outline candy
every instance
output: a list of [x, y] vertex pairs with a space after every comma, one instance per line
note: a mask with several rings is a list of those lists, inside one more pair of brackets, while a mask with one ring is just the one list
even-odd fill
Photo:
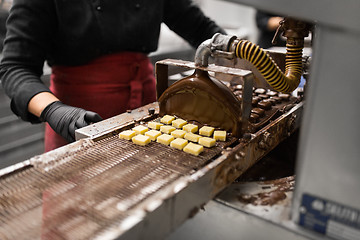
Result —
[[193, 155], [198, 156], [203, 150], [204, 149], [202, 145], [200, 145], [193, 143], [191, 143], [191, 142], [187, 144], [183, 149], [183, 151], [189, 153]]
[[177, 119], [172, 121], [172, 126], [176, 128], [180, 128], [180, 129], [186, 124], [188, 123], [184, 120], [179, 118]]
[[199, 133], [201, 135], [209, 137], [213, 134], [214, 130], [214, 128], [212, 127], [206, 126], [204, 126], [200, 128]]
[[188, 141], [187, 140], [180, 138], [176, 138], [178, 139], [173, 140], [170, 144], [171, 147], [176, 148], [180, 150], [182, 150], [188, 143]]
[[183, 130], [187, 132], [196, 133], [198, 130], [198, 126], [193, 124], [187, 124], [183, 126]]
[[214, 133], [213, 138], [218, 141], [226, 141], [226, 131], [216, 130], [218, 131], [214, 131]]
[[147, 132], [145, 132], [145, 136], [151, 137], [149, 138], [153, 141], [156, 141], [157, 137], [159, 137], [161, 134], [161, 132], [156, 130], [151, 130]]
[[142, 135], [139, 134], [132, 138], [132, 142], [138, 145], [140, 145], [144, 146], [151, 142], [150, 137]]
[[140, 125], [137, 126], [132, 129], [132, 130], [136, 132], [136, 134], [143, 134], [148, 131], [148, 128], [144, 126]]
[[166, 145], [169, 145], [172, 140], [173, 142], [174, 138], [174, 137], [170, 135], [166, 134], [163, 134], [159, 136], [156, 141], [159, 143]]
[[122, 139], [131, 140], [136, 134], [136, 132], [131, 130], [126, 130], [124, 131], [119, 134], [119, 138]]
[[206, 137], [201, 137], [198, 142], [199, 144], [209, 148], [214, 146], [216, 142], [216, 140], [212, 138]]
[[166, 115], [165, 115], [161, 118], [160, 122], [166, 124], [171, 124], [171, 123], [175, 118], [174, 116]]

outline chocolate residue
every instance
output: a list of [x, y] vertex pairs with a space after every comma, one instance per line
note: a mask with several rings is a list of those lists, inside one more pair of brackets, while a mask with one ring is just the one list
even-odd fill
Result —
[[238, 200], [243, 203], [247, 204], [260, 205], [264, 206], [265, 205], [269, 205], [271, 206], [286, 198], [287, 197], [286, 192], [292, 191], [294, 188], [295, 180], [294, 176], [284, 178], [270, 181], [262, 182], [263, 184], [267, 184], [271, 185], [271, 188], [275, 188], [274, 190], [267, 192], [263, 192], [256, 194], [252, 195], [248, 194], [241, 194], [238, 196]]
[[299, 129], [295, 133], [281, 143], [273, 150], [236, 180], [236, 182], [249, 182], [256, 181], [261, 185], [264, 192], [256, 194], [241, 194], [237, 196], [239, 201], [246, 204], [261, 205], [269, 205], [271, 206], [278, 203], [278, 202], [287, 198], [286, 192], [293, 191], [295, 182], [295, 163], [299, 133]]
[[295, 165], [297, 152], [297, 148], [299, 135], [299, 130], [296, 130], [290, 137], [286, 139], [281, 143], [273, 150], [261, 159], [237, 179], [236, 182], [264, 181], [280, 179], [286, 177], [295, 175]]

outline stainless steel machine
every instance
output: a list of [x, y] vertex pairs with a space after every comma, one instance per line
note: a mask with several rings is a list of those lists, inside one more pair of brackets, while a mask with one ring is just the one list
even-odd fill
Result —
[[[279, 77], [285, 81], [272, 81], [270, 76], [264, 78], [274, 85], [258, 85], [263, 82], [255, 70], [249, 71], [236, 56], [246, 52], [253, 46], [232, 37], [214, 38], [200, 47], [194, 62], [168, 59], [157, 62], [156, 68], [158, 97], [159, 101], [76, 131], [76, 142], [4, 169], [0, 170], [0, 239], [163, 239], [176, 230], [170, 238], [183, 238], [189, 233], [194, 238], [208, 237], [203, 227], [215, 239], [219, 236], [229, 239], [241, 238], [238, 228], [226, 229], [225, 226], [249, 226], [243, 232], [252, 229], [253, 215], [257, 220], [256, 231], [268, 228], [270, 223], [281, 227], [282, 231], [275, 231], [276, 240], [285, 236], [301, 239], [300, 235], [312, 238], [323, 237], [308, 229], [320, 230], [330, 236], [356, 240], [359, 223], [359, 204], [356, 197], [360, 196], [358, 187], [359, 151], [356, 145], [358, 130], [355, 122], [359, 113], [355, 105], [360, 98], [356, 94], [359, 84], [355, 79], [356, 63], [360, 63], [359, 50], [355, 45], [359, 37], [359, 22], [349, 21], [358, 18], [351, 10], [341, 21], [330, 20], [327, 14], [323, 19], [301, 14], [304, 6], [321, 6], [309, 1], [303, 1], [289, 11], [286, 4], [282, 0], [266, 2], [252, 0], [240, 2], [310, 21], [316, 20], [316, 35], [309, 83], [304, 101], [302, 93], [295, 96], [274, 91], [274, 87], [286, 92], [291, 91], [303, 72], [310, 63], [307, 56], [299, 55], [298, 47], [290, 54], [291, 68], [286, 70], [286, 58], [284, 54], [266, 53], [277, 63], [270, 70], [277, 74], [277, 67], [295, 75]], [[173, 114], [200, 125], [211, 123], [220, 128], [226, 128], [228, 135], [227, 141], [206, 150], [197, 157], [172, 148], [152, 141], [148, 146], [139, 146], [118, 137], [118, 132], [158, 120], [163, 114]], [[298, 129], [302, 122], [296, 176], [290, 176], [269, 182], [233, 183], [242, 174]], [[209, 85], [195, 84], [189, 91], [188, 84], [174, 84], [169, 87], [169, 71], [172, 67], [193, 70], [191, 75], [179, 81], [195, 81], [204, 79]], [[184, 92], [198, 104], [192, 116], [187, 109], [180, 110], [175, 95]], [[217, 111], [200, 121], [198, 111], [210, 111], [213, 104], [218, 106]], [[228, 117], [220, 119], [232, 119], [229, 124], [223, 125], [223, 121], [213, 121], [219, 115]], [[207, 64], [210, 54], [221, 60], [215, 64]], [[211, 220], [224, 220], [215, 227]], [[345, 72], [348, 83], [340, 82]], [[193, 97], [199, 92], [207, 99]], [[225, 222], [224, 214], [231, 218], [231, 222]], [[335, 44], [339, 53], [334, 55]], [[354, 0], [352, 6], [360, 6]], [[209, 91], [211, 85], [216, 93]], [[341, 229], [342, 233], [330, 230]], [[347, 57], [340, 61], [342, 54]], [[216, 218], [209, 218], [213, 213]], [[340, 128], [337, 123], [343, 123]]]
[[[254, 76], [251, 71], [217, 65], [197, 66], [192, 62], [168, 59], [158, 62], [156, 67], [159, 101], [143, 107], [86, 127], [75, 132], [78, 141], [63, 147], [1, 170], [1, 214], [0, 235], [2, 239], [139, 239], [162, 239], [185, 221], [193, 216], [210, 200], [298, 128], [303, 107], [302, 97], [297, 97], [261, 88], [253, 88]], [[230, 114], [217, 123], [225, 128], [229, 126], [227, 141], [206, 150], [197, 157], [173, 148], [154, 142], [146, 146], [138, 146], [127, 140], [119, 139], [118, 133], [138, 125], [145, 125], [150, 121], [157, 121], [164, 110], [170, 115], [172, 110], [166, 110], [166, 105], [172, 102], [171, 97], [163, 97], [181, 81], [168, 88], [169, 78], [169, 71], [171, 67], [194, 69], [213, 75], [220, 74], [235, 76], [236, 81], [225, 84], [214, 78], [207, 77], [205, 81], [211, 81], [203, 87], [195, 87], [192, 91], [199, 91], [213, 87], [214, 92], [210, 92], [204, 104], [210, 114], [206, 118], [211, 121], [226, 114]], [[213, 103], [222, 105], [215, 112], [211, 112]], [[284, 55], [273, 54], [273, 58], [283, 61]], [[196, 111], [192, 109], [193, 114], [186, 117], [190, 122]], [[204, 111], [201, 105], [197, 104], [197, 111]], [[222, 125], [229, 119], [233, 119], [229, 125]], [[253, 111], [260, 112], [258, 116], [249, 114]], [[226, 111], [226, 107], [234, 109], [239, 111]], [[231, 118], [233, 114], [242, 118]], [[190, 101], [185, 107], [192, 107]], [[228, 106], [230, 99], [234, 105]], [[184, 84], [185, 88], [192, 85]], [[181, 116], [181, 111], [175, 114]], [[201, 102], [202, 98], [194, 103]]]
[[[360, 49], [359, 45], [360, 35], [360, 17], [359, 13], [360, 5], [359, 1], [300, 1], [228, 0], [227, 2], [242, 4], [283, 16], [290, 16], [317, 24], [313, 41], [312, 61], [310, 73], [310, 80], [307, 84], [306, 99], [298, 148], [295, 182], [291, 177], [272, 182], [235, 183], [209, 204], [207, 210], [185, 224], [171, 239], [187, 238], [202, 239], [217, 239], [221, 238], [232, 239], [360, 239], [359, 211], [360, 207], [359, 203], [360, 189], [358, 185], [359, 181], [360, 160], [359, 139], [360, 129], [358, 125], [360, 114], [358, 105], [360, 98], [358, 91], [360, 85], [356, 74], [360, 61]], [[287, 199], [273, 205], [256, 202], [261, 194], [270, 193], [275, 189], [282, 188], [284, 184], [294, 189], [286, 193]]]

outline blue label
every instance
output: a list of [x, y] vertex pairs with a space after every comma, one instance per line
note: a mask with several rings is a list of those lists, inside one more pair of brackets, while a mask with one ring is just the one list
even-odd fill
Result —
[[333, 227], [335, 223], [337, 227], [344, 228], [348, 232], [350, 231], [352, 236], [353, 234], [357, 235], [358, 231], [360, 228], [360, 211], [356, 209], [331, 201], [330, 201], [317, 197], [306, 194], [303, 194], [302, 201], [300, 211], [300, 217], [299, 224], [305, 227], [327, 235], [333, 235], [331, 231], [333, 230], [329, 228], [329, 222]]

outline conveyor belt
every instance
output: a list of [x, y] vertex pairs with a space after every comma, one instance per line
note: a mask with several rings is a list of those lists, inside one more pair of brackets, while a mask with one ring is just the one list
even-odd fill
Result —
[[[230, 137], [226, 143], [217, 142], [216, 146], [206, 150], [197, 157], [152, 141], [148, 146], [139, 146], [117, 137], [117, 132], [151, 120], [158, 120], [155, 115], [146, 117], [147, 106], [130, 113], [127, 113], [88, 127], [88, 133], [95, 134], [97, 141], [88, 139], [79, 141], [56, 150], [33, 158], [22, 165], [11, 170], [0, 170], [0, 239], [87, 239], [99, 237], [101, 239], [109, 232], [114, 234], [111, 238], [121, 237], [128, 239], [123, 233], [136, 225], [134, 221], [124, 227], [125, 223], [131, 219], [136, 211], [149, 212], [144, 206], [161, 204], [160, 215], [163, 222], [170, 222], [159, 235], [163, 236], [187, 217], [191, 217], [200, 206], [233, 181], [243, 172], [274, 147], [286, 136], [296, 129], [299, 121], [297, 116], [301, 115], [302, 103], [296, 106], [297, 98], [286, 96], [279, 98], [261, 111], [260, 102], [279, 95], [268, 90], [267, 94], [255, 91], [252, 96], [260, 98], [252, 105], [264, 114], [250, 120], [248, 139], [237, 139]], [[157, 227], [155, 218], [150, 216], [152, 223], [143, 220], [142, 239], [146, 238], [147, 229], [155, 236], [153, 229]], [[242, 98], [241, 92], [236, 85], [233, 90], [238, 98]], [[180, 195], [168, 205], [164, 200]], [[189, 188], [181, 194], [177, 191], [185, 186]], [[104, 126], [109, 126], [110, 130], [99, 131]]]
[[94, 237], [100, 231], [106, 230], [107, 226], [118, 223], [127, 216], [127, 211], [167, 184], [199, 168], [222, 151], [221, 147], [218, 142], [216, 147], [208, 149], [196, 157], [176, 149], [153, 142], [146, 146], [138, 146], [129, 141], [123, 140], [113, 136], [82, 147], [71, 154], [63, 153], [44, 161], [33, 161], [31, 165], [0, 177], [0, 239], [87, 239], [91, 236]]

